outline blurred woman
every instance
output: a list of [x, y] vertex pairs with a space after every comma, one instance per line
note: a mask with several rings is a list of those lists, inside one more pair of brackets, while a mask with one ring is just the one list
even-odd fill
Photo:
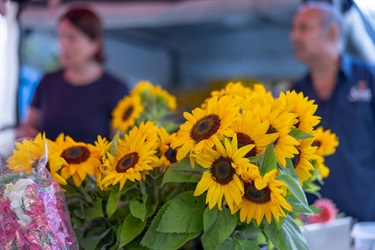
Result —
[[58, 28], [59, 43], [61, 48], [60, 59], [62, 69], [44, 76], [35, 91], [23, 128], [18, 131], [18, 138], [25, 135], [32, 136], [39, 132], [45, 132], [47, 137], [53, 140], [61, 133], [71, 136], [74, 140], [93, 143], [99, 135], [109, 138], [111, 134], [110, 120], [112, 110], [123, 96], [128, 94], [128, 86], [105, 71], [103, 64], [104, 60], [103, 49], [103, 31], [99, 17], [92, 11], [86, 8], [74, 8], [69, 10], [60, 18]]

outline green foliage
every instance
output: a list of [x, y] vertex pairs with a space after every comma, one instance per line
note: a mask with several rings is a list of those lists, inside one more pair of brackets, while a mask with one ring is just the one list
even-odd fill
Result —
[[307, 201], [306, 196], [299, 182], [298, 177], [295, 172], [292, 164], [290, 159], [287, 160], [287, 165], [285, 168], [281, 167], [280, 168], [279, 167], [281, 174], [275, 178], [286, 183], [291, 193], [290, 201], [293, 208], [302, 213], [313, 213], [313, 212], [310, 208]]
[[121, 196], [121, 192], [119, 190], [113, 189], [110, 194], [107, 202], [106, 211], [109, 218], [114, 214], [118, 206], [119, 201]]
[[265, 232], [275, 247], [280, 250], [300, 250], [309, 249], [306, 241], [303, 236], [301, 231], [294, 219], [289, 216], [288, 215], [280, 229], [275, 223], [266, 224], [265, 228]]
[[194, 169], [192, 168], [190, 164], [190, 160], [188, 158], [184, 158], [182, 161], [173, 164], [169, 167], [164, 175], [163, 182], [162, 186], [163, 185], [167, 183], [174, 182], [191, 182], [195, 183], [199, 182], [202, 173], [205, 169], [196, 164]]
[[217, 207], [210, 209], [207, 207], [204, 212], [204, 216], [203, 220], [204, 226], [204, 233], [201, 238], [204, 249], [208, 250], [215, 249], [227, 239], [233, 232], [237, 224], [237, 215], [231, 215], [229, 209], [224, 206], [222, 210], [218, 210]]
[[140, 234], [141, 234], [144, 229], [146, 225], [146, 222], [134, 217], [130, 214], [125, 218], [125, 219], [121, 226], [119, 228], [118, 234], [119, 242], [118, 247], [120, 248], [124, 246], [130, 242], [134, 239]]
[[237, 236], [232, 237], [234, 238], [229, 238], [222, 244], [217, 247], [216, 250], [259, 250], [260, 248], [257, 242], [258, 241], [243, 239]]
[[258, 164], [260, 171], [262, 174], [263, 175], [277, 167], [277, 160], [276, 155], [273, 148], [273, 144], [269, 144], [264, 153], [260, 158]]
[[101, 227], [97, 226], [99, 227], [94, 227], [89, 230], [85, 237], [81, 239], [80, 244], [83, 249], [89, 250], [96, 249], [97, 246], [102, 239], [109, 233], [110, 229], [106, 229], [105, 227]]
[[158, 231], [164, 233], [200, 233], [203, 228], [203, 213], [205, 209], [204, 196], [194, 197], [192, 192], [186, 192], [179, 195], [175, 198], [171, 200], [168, 207], [166, 211], [163, 215], [159, 225], [157, 228]]
[[162, 219], [162, 217], [167, 210], [171, 202], [168, 202], [161, 208], [154, 218], [151, 224], [141, 242], [141, 245], [149, 248], [150, 249], [159, 249], [168, 250], [177, 249], [183, 246], [189, 240], [197, 237], [201, 233], [165, 233], [158, 231], [158, 228]]
[[145, 204], [138, 201], [132, 201], [130, 204], [130, 211], [132, 215], [136, 218], [139, 218], [143, 223], [146, 217], [147, 209], [145, 205]]
[[288, 175], [283, 174], [278, 176], [277, 175], [276, 179], [280, 180], [287, 184], [289, 189], [294, 197], [297, 199], [301, 207], [305, 209], [305, 211], [302, 211], [302, 209], [298, 210], [302, 212], [309, 213], [313, 213], [308, 204], [305, 194], [302, 189], [298, 182], [297, 184], [294, 179]]
[[297, 128], [293, 127], [292, 126], [290, 133], [289, 131], [289, 135], [290, 135], [296, 139], [299, 140], [311, 138], [315, 137], [314, 136], [303, 131]]
[[102, 206], [102, 201], [104, 201], [100, 198], [96, 198], [95, 202], [92, 207], [87, 210], [85, 218], [87, 219], [91, 219], [99, 217], [103, 217], [104, 216]]

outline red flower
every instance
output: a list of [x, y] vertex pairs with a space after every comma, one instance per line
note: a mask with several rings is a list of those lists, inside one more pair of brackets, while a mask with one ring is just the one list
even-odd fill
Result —
[[314, 202], [314, 205], [320, 208], [321, 212], [317, 214], [313, 215], [308, 218], [308, 222], [311, 223], [325, 223], [334, 220], [338, 212], [335, 205], [330, 199], [322, 198], [323, 199], [319, 199]]

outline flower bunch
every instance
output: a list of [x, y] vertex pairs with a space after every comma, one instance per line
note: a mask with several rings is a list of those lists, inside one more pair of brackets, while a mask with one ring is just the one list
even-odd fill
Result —
[[[126, 133], [128, 129], [135, 125], [139, 125], [143, 121], [152, 121], [159, 122], [158, 126], [161, 126], [162, 118], [169, 114], [172, 111], [176, 109], [177, 105], [176, 98], [168, 92], [160, 87], [159, 85], [155, 86], [151, 83], [147, 81], [140, 81], [131, 92], [129, 96], [125, 96], [116, 106], [112, 113], [112, 126], [121, 132]], [[164, 124], [162, 125], [166, 126], [168, 125]]]
[[[124, 97], [113, 111], [113, 125], [120, 131], [111, 142], [100, 136], [94, 144], [79, 142], [67, 135], [60, 134], [55, 141], [48, 140], [43, 134], [38, 134], [34, 140], [25, 140], [17, 145], [18, 149], [8, 161], [11, 168], [16, 172], [27, 171], [41, 155], [47, 151], [39, 145], [47, 142], [48, 156], [47, 167], [65, 191], [71, 218], [81, 249], [117, 248], [129, 247], [129, 243], [134, 243], [136, 237], [146, 229], [155, 213], [168, 198], [176, 188], [174, 184], [161, 188], [163, 174], [169, 166], [176, 161], [175, 153], [170, 146], [175, 137], [175, 133], [168, 133], [172, 129], [176, 129], [177, 125], [165, 118], [172, 111], [176, 108], [176, 98], [159, 86], [155, 86], [148, 82], [140, 82], [133, 90], [130, 95]], [[33, 147], [28, 154], [29, 161], [27, 165], [18, 163], [23, 159], [22, 150], [27, 147]]]
[[[160, 221], [153, 221], [143, 241], [147, 247], [156, 248], [151, 240], [155, 237], [168, 239], [168, 235], [188, 232], [200, 235], [202, 244], [205, 249], [236, 248], [237, 244], [251, 248], [270, 243], [280, 249], [306, 249], [307, 246], [294, 219], [294, 213], [313, 213], [317, 210], [308, 206], [303, 188], [305, 183], [312, 185], [314, 180], [323, 178], [320, 170], [323, 163], [321, 155], [317, 154], [318, 143], [315, 139], [319, 132], [314, 129], [320, 122], [320, 118], [314, 115], [317, 105], [302, 94], [288, 91], [275, 98], [261, 84], [256, 84], [251, 88], [247, 88], [240, 83], [230, 83], [223, 89], [212, 93], [202, 106], [184, 114], [186, 121], [181, 125], [171, 146], [177, 151], [176, 158], [178, 162], [168, 169], [164, 178], [163, 183], [180, 181], [187, 182], [185, 178], [175, 176], [186, 176], [187, 171], [196, 175], [187, 181], [195, 183], [194, 192], [184, 193], [168, 202], [158, 214], [162, 213]], [[181, 200], [193, 207], [199, 202], [202, 206], [192, 214], [180, 205]], [[166, 218], [179, 220], [178, 224], [167, 228]], [[189, 219], [184, 223], [180, 221], [184, 211]], [[326, 152], [332, 153], [337, 145], [336, 140], [331, 150]], [[195, 228], [191, 228], [191, 221], [195, 221]], [[202, 195], [205, 204], [202, 204]], [[203, 225], [198, 223], [203, 220]]]
[[[182, 114], [185, 119], [181, 124], [169, 119], [169, 115], [176, 107], [176, 98], [160, 87], [147, 82], [140, 82], [128, 96], [124, 97], [114, 110], [112, 123], [120, 132], [110, 141], [99, 136], [94, 145], [75, 141], [69, 136], [61, 135], [53, 142], [49, 142], [49, 170], [64, 188], [73, 225], [82, 249], [138, 249], [142, 247], [149, 249], [192, 249], [202, 247], [206, 249], [236, 249], [240, 247], [248, 249], [258, 249], [267, 243], [269, 247], [275, 246], [279, 249], [307, 249], [307, 245], [294, 218], [295, 214], [305, 213], [314, 214], [318, 210], [307, 203], [305, 192], [319, 192], [319, 187], [314, 181], [321, 181], [330, 173], [324, 163], [324, 156], [333, 153], [338, 142], [334, 134], [321, 128], [315, 129], [321, 119], [314, 114], [318, 106], [302, 94], [288, 91], [275, 98], [259, 83], [250, 88], [238, 83], [230, 83], [223, 89], [211, 93], [201, 106]], [[43, 136], [39, 135], [32, 143], [38, 142]]]
[[[32, 140], [25, 140], [24, 143], [16, 142], [18, 148], [13, 151], [13, 155], [7, 159], [6, 164], [1, 166], [0, 185], [0, 207], [2, 212], [0, 216], [0, 245], [5, 249], [78, 249], [78, 244], [70, 222], [64, 196], [60, 187], [51, 176], [45, 167], [47, 159], [46, 152], [43, 144], [34, 143]], [[39, 143], [39, 137], [35, 140]]]

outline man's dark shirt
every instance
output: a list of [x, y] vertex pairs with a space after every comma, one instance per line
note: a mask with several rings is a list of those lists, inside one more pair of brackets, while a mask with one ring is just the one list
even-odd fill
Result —
[[75, 86], [67, 82], [63, 76], [63, 71], [58, 71], [44, 76], [37, 87], [30, 106], [37, 108], [41, 111], [41, 123], [40, 125], [41, 131], [46, 133], [47, 138], [54, 140], [60, 133], [71, 136], [76, 141], [80, 141], [93, 144], [99, 134], [109, 139], [110, 133], [111, 112], [121, 98], [129, 93], [128, 88], [125, 84], [107, 73], [104, 73], [99, 79], [94, 82], [84, 86]]
[[337, 76], [337, 83], [331, 98], [326, 101], [320, 101], [313, 87], [310, 75], [308, 74], [293, 84], [292, 88], [301, 93], [301, 91], [311, 99], [315, 100], [318, 107], [316, 114], [322, 118], [321, 126], [325, 129], [331, 129], [339, 138], [339, 145], [335, 154], [326, 157], [325, 163], [330, 169], [330, 175], [325, 179], [321, 191], [323, 197], [330, 198], [335, 202], [339, 210], [347, 215], [363, 221], [375, 221], [375, 67], [370, 66], [354, 60], [346, 54], [341, 55], [341, 66]]

